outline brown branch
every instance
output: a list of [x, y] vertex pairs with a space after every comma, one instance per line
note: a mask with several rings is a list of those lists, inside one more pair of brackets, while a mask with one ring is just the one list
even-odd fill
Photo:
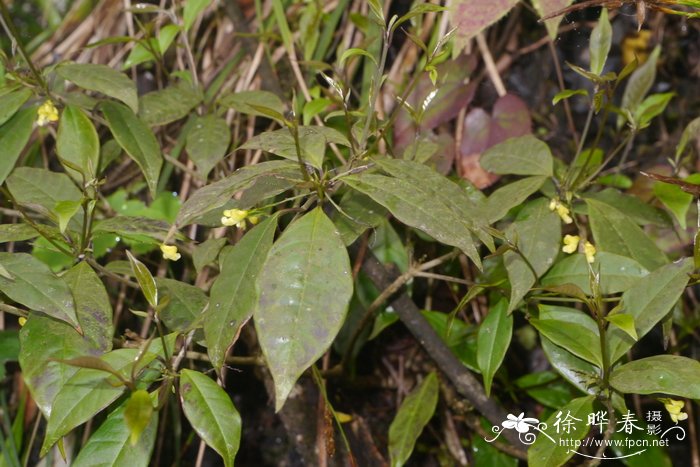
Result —
[[[487, 397], [482, 385], [478, 381], [448, 347], [422, 315], [419, 309], [406, 293], [401, 293], [391, 304], [403, 323], [428, 353], [437, 365], [445, 374], [455, 387], [458, 393], [465, 398], [486, 418], [494, 425], [500, 425], [506, 418], [506, 412], [496, 401]], [[397, 279], [397, 274], [388, 272], [372, 253], [368, 250], [362, 269], [372, 281], [379, 290], [386, 290]], [[503, 430], [503, 436], [515, 447], [519, 447], [521, 443], [513, 430]], [[520, 454], [524, 456], [524, 450], [519, 448]], [[351, 246], [352, 253], [356, 248]]]

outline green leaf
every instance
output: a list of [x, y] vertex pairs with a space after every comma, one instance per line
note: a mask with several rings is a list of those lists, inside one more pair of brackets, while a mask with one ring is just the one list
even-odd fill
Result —
[[[63, 436], [107, 407], [121, 395], [126, 389], [115, 376], [107, 372], [90, 368], [80, 368], [64, 385], [57, 394], [52, 406], [51, 413], [46, 430], [46, 435], [41, 450], [42, 456]], [[118, 349], [103, 355], [101, 360], [128, 379], [134, 364], [141, 370], [156, 356], [147, 352], [138, 362], [139, 349]]]
[[137, 164], [143, 173], [151, 193], [154, 197], [163, 160], [158, 142], [148, 126], [135, 115], [128, 107], [112, 102], [103, 102], [101, 108], [111, 132], [117, 142]]
[[634, 323], [634, 317], [628, 314], [622, 313], [616, 313], [618, 314], [609, 315], [605, 317], [606, 320], [619, 329], [623, 331], [629, 335], [633, 339], [637, 342], [638, 338]]
[[521, 205], [528, 197], [542, 186], [546, 179], [544, 176], [532, 176], [510, 183], [499, 188], [488, 197], [485, 203], [484, 211], [488, 213], [488, 220], [490, 224], [503, 218], [511, 208]]
[[530, 323], [544, 336], [555, 344], [564, 348], [576, 356], [601, 368], [603, 366], [600, 348], [600, 340], [597, 325], [590, 317], [577, 310], [562, 311], [545, 319], [531, 319]]
[[[557, 467], [565, 464], [574, 454], [575, 450], [571, 449], [570, 440], [581, 440], [586, 436], [590, 428], [587, 422], [588, 414], [593, 413], [595, 396], [589, 396], [575, 399], [565, 406], [556, 411], [546, 420], [546, 427], [542, 433], [538, 433], [536, 441], [528, 450], [528, 466], [540, 466]], [[568, 420], [572, 422], [568, 430], [564, 429], [564, 420], [568, 417], [573, 417]]]
[[691, 140], [697, 140], [700, 136], [700, 117], [697, 117], [688, 124], [685, 128], [682, 134], [678, 144], [676, 148], [676, 152], [675, 157], [679, 160], [686, 148], [688, 144]]
[[126, 401], [121, 406], [114, 410], [91, 436], [82, 448], [73, 462], [72, 467], [118, 467], [122, 466], [139, 467], [145, 467], [149, 464], [157, 435], [158, 419], [158, 412], [153, 412], [147, 425], [135, 445], [130, 443], [130, 432], [125, 419]]
[[[220, 105], [231, 108], [241, 113], [269, 118], [272, 112], [283, 116], [285, 112], [285, 105], [277, 95], [268, 91], [243, 91], [225, 95], [219, 102]], [[261, 109], [267, 109], [270, 111], [262, 112]]]
[[[658, 45], [650, 55], [646, 62], [635, 70], [630, 77], [626, 86], [623, 96], [621, 106], [621, 110], [626, 110], [634, 114], [644, 98], [651, 88], [655, 80], [657, 61], [661, 50]], [[621, 127], [625, 119], [620, 115], [617, 122], [618, 127]]]
[[501, 299], [496, 305], [492, 307], [484, 320], [479, 327], [478, 337], [477, 360], [480, 369], [484, 379], [484, 385], [487, 396], [490, 396], [493, 377], [502, 363], [511, 341], [513, 325], [513, 317], [507, 313], [508, 303], [506, 299]]
[[6, 179], [14, 167], [20, 155], [28, 142], [33, 130], [33, 124], [36, 117], [36, 107], [32, 106], [21, 110], [0, 127], [0, 148], [2, 148], [2, 156], [0, 159], [0, 185]]
[[259, 296], [256, 286], [264, 263], [272, 245], [277, 225], [277, 216], [272, 216], [255, 227], [249, 232], [233, 247], [224, 249], [220, 261], [221, 266], [219, 275], [213, 283], [210, 293], [210, 304], [204, 322], [204, 330], [210, 359], [214, 368], [219, 372], [223, 365], [227, 350], [234, 342], [242, 326], [253, 315]]
[[347, 252], [334, 226], [321, 209], [317, 208], [291, 224], [272, 247], [258, 279], [259, 301], [254, 314], [257, 334], [275, 384], [276, 410], [280, 410], [299, 376], [328, 349], [342, 326], [353, 290], [350, 264]]
[[215, 115], [208, 115], [203, 117], [197, 117], [194, 122], [194, 125], [187, 135], [186, 145], [186, 149], [191, 159], [196, 163], [198, 171], [206, 178], [210, 171], [223, 159], [227, 152], [231, 139], [231, 133], [226, 121], [222, 118]]
[[611, 374], [610, 383], [615, 389], [625, 394], [650, 394], [659, 393], [691, 399], [700, 399], [700, 364], [697, 360], [675, 355], [658, 355], [633, 361], [618, 367]]
[[633, 117], [636, 124], [639, 128], [643, 128], [647, 126], [653, 118], [663, 113], [671, 99], [677, 94], [673, 92], [667, 93], [653, 94], [645, 98], [639, 105], [635, 111]]
[[183, 26], [186, 32], [188, 31], [194, 23], [198, 16], [210, 5], [212, 0], [186, 0], [183, 11]]
[[112, 350], [112, 339], [114, 334], [112, 309], [108, 293], [102, 281], [87, 262], [82, 261], [67, 271], [62, 278], [69, 287], [74, 299], [77, 314], [83, 334], [83, 338], [91, 342], [94, 347], [104, 352]]
[[[622, 297], [623, 311], [633, 316], [637, 334], [640, 338], [644, 336], [660, 321], [669, 313], [684, 291], [690, 274], [694, 267], [692, 258], [685, 258], [657, 269], [638, 281], [635, 285], [627, 290]], [[615, 362], [624, 355], [636, 341], [626, 333], [617, 328], [612, 327], [607, 330], [608, 338], [608, 345], [611, 362]]]
[[551, 177], [553, 173], [553, 159], [548, 145], [529, 134], [521, 137], [511, 138], [490, 148], [481, 156], [480, 164], [485, 170], [498, 174], [533, 175], [540, 175]]
[[672, 227], [672, 221], [662, 209], [656, 208], [642, 201], [637, 197], [624, 194], [617, 190], [610, 188], [585, 196], [585, 198], [592, 198], [607, 204], [624, 213], [636, 223], [640, 225], [652, 224], [664, 227]]
[[[348, 139], [341, 133], [331, 127], [311, 126], [299, 126], [298, 131], [299, 143], [301, 155], [304, 161], [319, 169], [321, 169], [327, 145], [331, 143], [344, 146], [351, 147]], [[283, 128], [278, 130], [265, 132], [255, 136], [242, 145], [240, 149], [262, 150], [297, 162], [298, 156], [295, 141], [289, 129]]]
[[[594, 270], [600, 273], [600, 284], [601, 292], [605, 295], [623, 292], [631, 287], [641, 278], [650, 273], [636, 261], [630, 258], [606, 252], [599, 252], [595, 256]], [[591, 295], [588, 264], [584, 254], [573, 254], [557, 262], [542, 278], [541, 282], [542, 286], [557, 286], [567, 284], [573, 284], [580, 288], [587, 295]]]
[[11, 117], [15, 115], [22, 106], [32, 95], [31, 89], [23, 88], [0, 96], [0, 126], [6, 123]]
[[13, 280], [0, 276], [0, 290], [11, 299], [25, 306], [35, 312], [41, 312], [56, 319], [63, 321], [78, 329], [80, 328], [76, 314], [75, 303], [68, 286], [60, 279], [55, 276], [44, 263], [26, 253], [0, 253], [0, 265], [12, 274]]
[[592, 386], [599, 376], [600, 370], [584, 360], [579, 358], [564, 348], [554, 344], [552, 341], [541, 335], [540, 338], [542, 348], [548, 360], [554, 369], [565, 379], [584, 393], [595, 394], [596, 388]]
[[590, 198], [586, 200], [591, 228], [598, 251], [605, 251], [632, 258], [649, 270], [653, 270], [663, 265], [667, 262], [666, 256], [650, 238], [627, 215], [608, 204]]
[[[168, 49], [181, 29], [180, 26], [169, 24], [160, 29], [156, 38], [152, 38], [148, 39], [148, 48], [142, 43], [137, 43], [132, 50], [122, 66], [122, 71], [132, 67], [155, 59], [151, 49], [155, 50], [161, 57]], [[132, 107], [132, 110], [138, 111]]]
[[338, 64], [341, 68], [345, 61], [349, 58], [353, 56], [364, 56], [370, 59], [375, 66], [377, 66], [377, 62], [375, 58], [372, 54], [365, 50], [360, 48], [350, 48], [346, 50], [341, 54]]
[[82, 194], [70, 178], [64, 173], [52, 172], [45, 169], [25, 167], [17, 167], [7, 179], [7, 188], [18, 203], [30, 206], [46, 213], [53, 211], [57, 203], [67, 201], [81, 202]]
[[126, 252], [131, 265], [132, 271], [138, 282], [142, 292], [149, 304], [155, 308], [158, 304], [158, 292], [155, 280], [149, 270], [142, 262], [137, 259], [127, 250]]
[[200, 372], [183, 369], [180, 376], [180, 394], [182, 402], [182, 407], [186, 417], [202, 440], [223, 457], [225, 467], [232, 467], [239, 447], [241, 435], [241, 418], [226, 392], [211, 379]]
[[231, 175], [214, 183], [209, 184], [198, 190], [184, 203], [179, 212], [176, 222], [179, 228], [189, 224], [196, 218], [209, 211], [222, 207], [238, 192], [251, 186], [259, 176], [272, 175], [292, 171], [298, 172], [298, 165], [292, 162], [284, 161], [269, 161], [239, 169]]
[[53, 212], [57, 215], [59, 224], [59, 231], [64, 234], [69, 221], [77, 213], [81, 206], [81, 203], [77, 201], [60, 201], [54, 206]]
[[84, 89], [98, 92], [121, 101], [125, 104], [130, 107], [133, 112], [138, 112], [138, 100], [136, 87], [135, 83], [124, 74], [104, 65], [90, 64], [67, 63], [59, 65], [56, 69], [58, 75]]
[[145, 390], [135, 390], [131, 395], [126, 404], [124, 412], [124, 420], [130, 432], [129, 440], [132, 447], [136, 445], [145, 429], [149, 426], [154, 412], [150, 394]]
[[[537, 278], [543, 275], [552, 264], [559, 251], [561, 239], [561, 222], [557, 214], [549, 210], [547, 200], [543, 198], [534, 201], [525, 206], [514, 223], [507, 229], [506, 234], [509, 239], [515, 243], [520, 252], [508, 251], [504, 253], [503, 258], [511, 286], [511, 291], [508, 309], [508, 313], [512, 312], [534, 284]], [[522, 256], [527, 259], [537, 275], [536, 277]]]
[[589, 45], [590, 55], [590, 71], [597, 75], [601, 75], [611, 47], [612, 39], [612, 28], [608, 16], [608, 12], [606, 8], [602, 8], [598, 22], [591, 33]]
[[[549, 16], [569, 6], [574, 0], [532, 0], [532, 3], [541, 19], [542, 18]], [[559, 26], [564, 16], [560, 14], [560, 16], [551, 17], [544, 21], [547, 30], [551, 39], [554, 40], [557, 38]]]
[[588, 96], [588, 91], [585, 89], [578, 89], [574, 90], [570, 89], [564, 89], [555, 95], [552, 100], [552, 105], [555, 105], [561, 101], [567, 99], [576, 95], [581, 95]]
[[365, 173], [343, 177], [344, 181], [353, 188], [368, 196], [386, 208], [400, 221], [424, 232], [442, 243], [460, 248], [480, 267], [481, 263], [472, 233], [477, 227], [476, 219], [480, 217], [479, 209], [459, 186], [431, 169], [417, 162], [395, 159], [378, 159], [377, 163], [394, 177]]
[[156, 126], [168, 124], [181, 119], [188, 115], [192, 109], [201, 102], [201, 95], [186, 81], [182, 80], [175, 84], [162, 89], [148, 93], [140, 97], [139, 102], [139, 116], [148, 126]]
[[434, 414], [437, 404], [439, 392], [439, 383], [436, 373], [430, 372], [423, 380], [406, 398], [402, 403], [389, 429], [389, 447], [390, 463], [392, 467], [402, 467], [410, 457], [419, 436]]
[[[129, 237], [132, 236], [147, 236], [152, 238], [159, 242], [164, 241], [170, 229], [170, 225], [168, 222], [144, 217], [118, 215], [111, 218], [96, 222], [93, 232], [97, 233], [104, 232], [112, 233], [121, 236]], [[180, 236], [176, 234], [176, 239]]]
[[377, 227], [385, 218], [388, 213], [383, 207], [375, 202], [369, 197], [363, 194], [353, 190], [349, 190], [341, 199], [339, 205], [343, 212], [338, 212], [333, 217], [334, 224], [340, 233], [344, 243], [349, 246], [363, 233], [369, 228]]
[[[80, 108], [68, 104], [61, 115], [56, 143], [56, 150], [60, 158], [72, 165], [79, 168], [87, 181], [94, 179], [98, 172], [99, 167], [100, 145], [98, 136], [95, 128], [91, 121]], [[82, 182], [82, 175], [66, 165], [66, 171], [73, 177]]]
[[164, 278], [156, 278], [156, 283], [162, 298], [161, 302], [165, 302], [166, 296], [169, 300], [166, 307], [159, 311], [159, 317], [171, 331], [187, 332], [201, 317], [202, 313], [206, 307], [208, 299], [204, 291], [199, 287], [176, 280]]
[[39, 234], [34, 228], [27, 224], [19, 223], [15, 224], [0, 224], [0, 243], [14, 242], [18, 242], [35, 238], [39, 236]]
[[[683, 191], [679, 186], [674, 185], [657, 181], [653, 186], [653, 192], [679, 222], [681, 228], [685, 229], [687, 214], [693, 199], [692, 195]], [[700, 174], [694, 174], [688, 177], [683, 180], [690, 183], [700, 183]]]
[[221, 250], [227, 242], [227, 238], [211, 238], [196, 246], [193, 250], [192, 258], [197, 274], [201, 273], [207, 265], [209, 265], [215, 262]]

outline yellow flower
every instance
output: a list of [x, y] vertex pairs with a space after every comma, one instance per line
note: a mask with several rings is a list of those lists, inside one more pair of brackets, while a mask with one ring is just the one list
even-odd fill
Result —
[[240, 228], [245, 227], [245, 219], [248, 217], [249, 211], [245, 210], [233, 209], [223, 210], [223, 216], [221, 220], [222, 225], [227, 226], [236, 226]]
[[563, 253], [571, 254], [577, 251], [579, 242], [580, 241], [580, 237], [576, 235], [566, 235], [563, 239], [564, 246], [562, 248]]
[[588, 263], [593, 263], [595, 260], [596, 249], [594, 245], [586, 240], [586, 242], [584, 246], [584, 252]]
[[18, 322], [20, 326], [21, 327], [22, 327], [26, 324], [27, 320], [28, 319], [24, 317], [20, 317], [18, 318]]
[[675, 400], [668, 398], [663, 398], [658, 400], [663, 403], [671, 418], [676, 424], [680, 421], [688, 419], [688, 413], [682, 412], [685, 402], [683, 401]]
[[557, 199], [551, 199], [549, 206], [550, 211], [556, 211], [560, 218], [567, 224], [572, 224], [573, 220], [570, 215], [570, 210]]
[[258, 224], [260, 220], [259, 216], [250, 216], [246, 219], [253, 225], [254, 225]]
[[163, 259], [175, 261], [179, 260], [182, 254], [178, 253], [178, 249], [176, 245], [171, 245], [161, 244], [160, 247], [163, 257]]
[[37, 115], [38, 113], [37, 122], [38, 126], [44, 126], [51, 122], [55, 122], [58, 121], [59, 117], [58, 111], [51, 100], [47, 100], [38, 108]]

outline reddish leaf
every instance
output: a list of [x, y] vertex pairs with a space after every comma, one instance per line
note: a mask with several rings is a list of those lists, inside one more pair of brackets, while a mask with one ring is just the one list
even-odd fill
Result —
[[491, 0], [487, 2], [483, 0], [456, 0], [453, 5], [450, 11], [452, 25], [457, 28], [455, 39], [455, 47], [457, 51], [461, 50], [466, 44], [468, 40], [472, 38], [489, 26], [497, 21], [506, 14], [517, 4], [518, 0]]

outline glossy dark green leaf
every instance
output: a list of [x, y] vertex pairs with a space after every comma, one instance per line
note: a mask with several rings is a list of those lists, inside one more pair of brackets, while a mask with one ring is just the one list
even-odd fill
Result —
[[259, 301], [254, 316], [259, 341], [275, 383], [276, 411], [280, 410], [300, 375], [328, 349], [342, 326], [353, 290], [350, 264], [347, 252], [334, 226], [321, 209], [317, 208], [292, 223], [272, 247], [258, 279]]
[[149, 128], [132, 110], [125, 106], [114, 102], [105, 102], [101, 104], [101, 108], [111, 132], [117, 142], [137, 164], [143, 173], [152, 195], [155, 193], [163, 160], [158, 142]]
[[223, 159], [227, 152], [231, 139], [231, 131], [224, 119], [215, 115], [206, 115], [208, 116], [198, 117], [194, 120], [193, 126], [187, 135], [186, 146], [187, 153], [197, 166], [198, 172], [206, 177], [213, 168]]
[[14, 116], [21, 107], [32, 95], [31, 89], [23, 88], [22, 89], [16, 90], [0, 96], [0, 127], [4, 124], [13, 116]]
[[[635, 285], [627, 290], [622, 297], [623, 311], [633, 316], [637, 334], [640, 338], [644, 336], [660, 321], [669, 313], [684, 291], [688, 281], [688, 276], [692, 271], [694, 266], [692, 258], [685, 258], [657, 269], [638, 281]], [[612, 327], [607, 330], [611, 362], [614, 362], [623, 356], [634, 344], [635, 340], [626, 333], [619, 329]]]
[[661, 209], [654, 207], [634, 196], [626, 195], [617, 190], [610, 187], [599, 192], [584, 196], [587, 198], [592, 198], [607, 204], [624, 213], [635, 222], [640, 225], [646, 225], [650, 224], [668, 227], [672, 227], [672, 221], [668, 215]]
[[604, 318], [614, 326], [628, 334], [630, 337], [636, 341], [638, 338], [635, 327], [634, 320], [634, 316], [624, 313], [618, 313], [614, 314], [610, 314]]
[[617, 390], [626, 394], [653, 394], [658, 393], [692, 399], [700, 399], [700, 364], [697, 360], [675, 355], [658, 355], [633, 361], [618, 367], [611, 374], [610, 383]]
[[601, 75], [603, 71], [611, 46], [612, 40], [612, 28], [608, 16], [607, 8], [602, 8], [599, 19], [591, 34], [589, 46], [590, 56], [590, 71], [597, 75]]
[[334, 224], [340, 233], [344, 243], [348, 245], [352, 244], [363, 232], [370, 228], [376, 227], [388, 214], [384, 207], [374, 201], [369, 197], [356, 191], [348, 191], [341, 199], [339, 205], [342, 212], [336, 212], [333, 217]]
[[604, 251], [621, 255], [634, 259], [650, 271], [666, 264], [667, 260], [665, 255], [651, 239], [624, 213], [605, 203], [590, 198], [586, 200], [589, 217], [597, 251]]
[[46, 265], [31, 255], [24, 253], [0, 253], [0, 265], [12, 274], [13, 280], [9, 280], [0, 275], [0, 290], [11, 299], [25, 306], [33, 311], [40, 312], [69, 324], [75, 328], [79, 328], [79, 323], [76, 314], [76, 309], [72, 294], [67, 284], [55, 276]]
[[487, 396], [490, 396], [492, 380], [496, 372], [502, 363], [511, 341], [513, 326], [513, 316], [507, 313], [508, 304], [507, 300], [501, 299], [496, 305], [492, 307], [484, 320], [479, 327], [478, 337], [477, 360], [480, 369], [484, 379], [484, 385]]
[[[283, 173], [292, 170], [298, 170], [298, 164], [287, 161], [270, 161], [242, 168], [222, 180], [209, 184], [198, 190], [184, 203], [178, 214], [177, 225], [181, 227], [188, 225], [196, 218], [210, 211], [223, 206], [238, 192], [252, 185], [258, 177], [268, 174]], [[219, 213], [218, 218], [222, 217]]]
[[[543, 320], [535, 319], [531, 319], [530, 322], [539, 332], [550, 340], [555, 344], [560, 346], [577, 356], [602, 368], [602, 360], [599, 335], [595, 322], [590, 318], [580, 312], [576, 314], [572, 312], [571, 317], [580, 315], [578, 322], [569, 322], [557, 319], [549, 319]], [[585, 321], [588, 325], [581, 323], [583, 317], [587, 318]]]
[[104, 65], [90, 64], [66, 63], [57, 67], [56, 70], [59, 76], [72, 82], [81, 88], [102, 93], [121, 101], [130, 107], [133, 112], [138, 112], [138, 99], [135, 83], [124, 74]]
[[[693, 191], [700, 193], [700, 185], [696, 185], [700, 180], [700, 174], [694, 174], [684, 180], [673, 179], [670, 177], [663, 177], [661, 182], [655, 182], [653, 186], [653, 192], [657, 197], [675, 217], [678, 221], [682, 229], [686, 229], [686, 222], [687, 214], [694, 197]], [[658, 178], [657, 174], [646, 174], [655, 176], [651, 178]]]
[[225, 354], [234, 342], [242, 326], [252, 316], [258, 301], [258, 291], [256, 287], [261, 270], [272, 245], [277, 225], [277, 216], [273, 216], [259, 224], [249, 232], [234, 246], [226, 249], [221, 253], [220, 264], [220, 274], [213, 283], [210, 293], [210, 305], [207, 311], [204, 323], [204, 330], [210, 359], [214, 368], [219, 371], [224, 363]]
[[127, 250], [127, 254], [133, 273], [137, 280], [144, 296], [150, 305], [157, 308], [158, 302], [158, 291], [154, 277], [152, 275], [148, 269], [142, 262], [137, 259]]
[[27, 143], [32, 133], [34, 121], [36, 117], [36, 107], [29, 107], [18, 112], [4, 124], [0, 128], [0, 148], [2, 148], [2, 156], [0, 159], [0, 183], [3, 183], [14, 167], [19, 157]]
[[227, 393], [210, 378], [200, 372], [183, 369], [180, 376], [180, 394], [184, 413], [190, 423], [201, 439], [222, 456], [225, 467], [232, 467], [239, 447], [241, 435], [241, 418]]
[[423, 380], [406, 398], [402, 403], [389, 429], [389, 444], [390, 466], [395, 467], [404, 466], [410, 457], [419, 436], [434, 414], [438, 399], [439, 391], [439, 383], [436, 373], [431, 372]]
[[[80, 168], [87, 182], [95, 177], [99, 168], [100, 144], [96, 130], [92, 122], [82, 110], [76, 106], [68, 105], [61, 114], [56, 144], [56, 150], [60, 158], [66, 161], [71, 165]], [[67, 165], [65, 170], [75, 178], [82, 182], [82, 175]]]
[[153, 91], [142, 96], [139, 100], [139, 116], [148, 126], [154, 126], [165, 125], [181, 119], [187, 116], [193, 108], [201, 102], [201, 96], [190, 84], [183, 80], [173, 85], [167, 87], [161, 90]]
[[532, 175], [553, 176], [553, 159], [548, 145], [531, 135], [528, 135], [509, 139], [490, 148], [481, 157], [479, 163], [487, 171], [499, 174]]
[[[528, 450], [528, 466], [539, 466], [558, 467], [565, 464], [574, 454], [574, 450], [567, 443], [585, 438], [590, 428], [587, 422], [588, 414], [593, 413], [595, 396], [588, 396], [572, 400], [570, 403], [556, 411], [545, 422], [547, 426], [542, 433], [537, 433], [537, 438], [535, 442]], [[564, 430], [564, 420], [568, 417], [570, 424], [568, 430]]]
[[114, 410], [91, 436], [82, 448], [73, 462], [72, 467], [119, 467], [123, 466], [136, 467], [148, 467], [157, 436], [158, 418], [158, 412], [153, 412], [147, 425], [135, 445], [130, 442], [130, 431], [125, 420], [125, 410], [127, 402]]
[[170, 229], [170, 225], [168, 222], [144, 217], [132, 216], [124, 216], [118, 215], [95, 223], [93, 230], [96, 233], [105, 232], [127, 237], [132, 236], [148, 236], [160, 242], [164, 241]]
[[[511, 291], [508, 309], [509, 313], [517, 307], [520, 301], [534, 284], [536, 280], [530, 265], [538, 277], [544, 274], [551, 265], [559, 252], [561, 240], [561, 222], [557, 214], [549, 210], [547, 200], [543, 199], [538, 199], [525, 206], [514, 223], [506, 230], [506, 235], [515, 243], [520, 252], [507, 251], [503, 256], [511, 287]], [[530, 262], [529, 267], [522, 255]]]
[[[101, 411], [118, 398], [126, 389], [116, 377], [107, 372], [95, 369], [81, 368], [67, 381], [57, 394], [52, 406], [51, 413], [46, 430], [46, 434], [41, 450], [43, 455], [63, 436]], [[131, 370], [134, 364], [140, 369], [145, 367], [156, 356], [147, 352], [140, 361], [136, 361], [139, 354], [139, 349], [119, 349], [103, 355], [100, 359], [115, 370], [121, 373], [125, 379], [130, 378]]]
[[159, 317], [171, 331], [177, 331], [184, 332], [190, 329], [193, 324], [199, 320], [208, 302], [208, 298], [202, 289], [193, 285], [172, 279], [164, 278], [157, 278], [156, 281], [159, 291], [159, 295], [165, 300], [167, 296], [168, 304], [159, 313]]
[[[641, 278], [647, 275], [648, 271], [636, 261], [630, 258], [607, 252], [600, 252], [595, 255], [594, 271], [600, 274], [600, 289], [603, 294], [611, 294], [623, 292], [631, 287]], [[542, 286], [555, 286], [567, 284], [573, 284], [579, 287], [586, 295], [591, 295], [588, 264], [584, 255], [575, 253], [557, 262], [541, 279]]]
[[[331, 143], [348, 147], [350, 146], [348, 139], [341, 133], [329, 127], [311, 126], [300, 126], [298, 130], [301, 155], [304, 161], [317, 168], [321, 169], [327, 145]], [[248, 140], [240, 149], [259, 149], [297, 162], [298, 156], [295, 141], [289, 129], [283, 128], [278, 130], [262, 133]]]
[[64, 234], [69, 222], [78, 211], [82, 204], [78, 201], [59, 201], [54, 207], [52, 211], [56, 216], [58, 220], [59, 230], [62, 234]]
[[53, 211], [57, 203], [66, 201], [81, 202], [82, 194], [71, 179], [65, 173], [53, 172], [45, 169], [25, 167], [17, 167], [7, 179], [7, 187], [14, 198], [18, 203], [32, 207], [46, 213]]
[[155, 50], [161, 56], [165, 53], [173, 42], [180, 30], [179, 26], [173, 24], [169, 24], [162, 27], [158, 32], [157, 37], [148, 39], [148, 48], [145, 44], [139, 43], [136, 44], [123, 64], [122, 69], [125, 70], [137, 65], [143, 63], [156, 59], [151, 50]]

